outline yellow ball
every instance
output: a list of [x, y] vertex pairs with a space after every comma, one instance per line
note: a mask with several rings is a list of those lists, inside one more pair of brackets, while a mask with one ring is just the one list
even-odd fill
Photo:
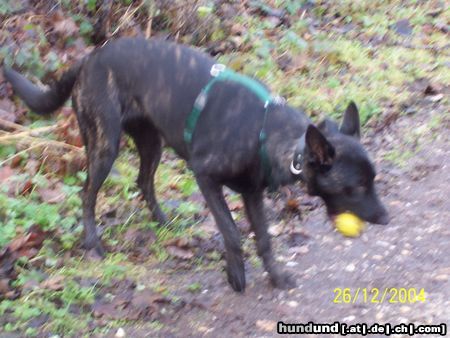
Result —
[[347, 212], [339, 214], [335, 218], [335, 224], [336, 228], [339, 232], [345, 236], [350, 237], [358, 237], [364, 229], [365, 225], [364, 221], [352, 213]]

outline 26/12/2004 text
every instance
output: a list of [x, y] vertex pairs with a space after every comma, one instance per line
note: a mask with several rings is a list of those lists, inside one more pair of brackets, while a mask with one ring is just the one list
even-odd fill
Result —
[[333, 290], [334, 296], [333, 303], [354, 304], [358, 302], [363, 303], [371, 303], [378, 304], [386, 302], [389, 303], [401, 303], [403, 304], [408, 303], [410, 304], [418, 302], [425, 302], [426, 298], [424, 287], [420, 289], [412, 288], [398, 288], [392, 287], [383, 289], [373, 288], [358, 288], [354, 289], [348, 288], [336, 288]]

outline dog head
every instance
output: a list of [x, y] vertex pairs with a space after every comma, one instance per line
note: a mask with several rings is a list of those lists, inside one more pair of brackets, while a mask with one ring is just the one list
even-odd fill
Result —
[[389, 221], [388, 213], [378, 197], [374, 186], [375, 170], [365, 150], [359, 141], [360, 133], [359, 111], [353, 101], [346, 110], [340, 127], [333, 121], [327, 119], [316, 127], [312, 125], [308, 127], [304, 140], [302, 162], [302, 174], [305, 179], [309, 195], [320, 196], [324, 201], [330, 216], [349, 211], [368, 222], [386, 225]]

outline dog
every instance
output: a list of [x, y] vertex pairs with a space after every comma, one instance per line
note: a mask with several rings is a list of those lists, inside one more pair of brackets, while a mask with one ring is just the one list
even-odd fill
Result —
[[[154, 221], [164, 225], [167, 220], [155, 196], [154, 175], [160, 160], [163, 144], [171, 147], [189, 166], [223, 237], [226, 250], [226, 270], [229, 282], [234, 291], [245, 291], [245, 273], [239, 233], [224, 198], [222, 187], [226, 186], [242, 195], [247, 218], [255, 235], [257, 251], [274, 286], [283, 289], [295, 287], [295, 279], [277, 264], [272, 253], [268, 226], [263, 209], [263, 193], [266, 188], [283, 186], [301, 180], [305, 182], [309, 194], [322, 197], [330, 216], [348, 211], [371, 223], [388, 224], [388, 213], [378, 197], [374, 185], [375, 169], [359, 140], [360, 126], [358, 109], [354, 103], [350, 103], [344, 114], [340, 125], [328, 119], [315, 126], [305, 114], [283, 103], [263, 102], [249, 87], [239, 82], [225, 79], [210, 87], [189, 142], [184, 137], [187, 121], [202, 91], [215, 76], [216, 61], [207, 54], [190, 47], [156, 39], [120, 38], [96, 49], [69, 69], [49, 89], [41, 89], [12, 69], [4, 67], [4, 74], [18, 96], [36, 113], [49, 114], [61, 106], [71, 95], [86, 153], [88, 173], [83, 192], [84, 247], [103, 253], [103, 248], [96, 230], [95, 217], [96, 196], [117, 157], [122, 130], [132, 137], [140, 157], [140, 168], [137, 182], [147, 203]], [[259, 87], [266, 88], [262, 83], [258, 82]]]

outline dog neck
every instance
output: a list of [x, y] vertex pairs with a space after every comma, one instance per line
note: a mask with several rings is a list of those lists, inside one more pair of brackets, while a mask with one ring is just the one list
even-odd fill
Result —
[[[295, 155], [301, 163], [301, 167], [303, 167], [303, 156], [305, 144], [305, 133], [300, 137], [293, 140], [286, 140], [284, 135], [281, 134], [271, 135], [271, 139], [283, 139], [283, 141], [270, 142], [268, 145], [271, 161], [273, 177], [272, 178], [275, 186], [277, 187], [291, 184], [298, 180], [305, 181], [301, 168], [295, 175], [291, 169]], [[273, 146], [276, 145], [276, 148]]]

